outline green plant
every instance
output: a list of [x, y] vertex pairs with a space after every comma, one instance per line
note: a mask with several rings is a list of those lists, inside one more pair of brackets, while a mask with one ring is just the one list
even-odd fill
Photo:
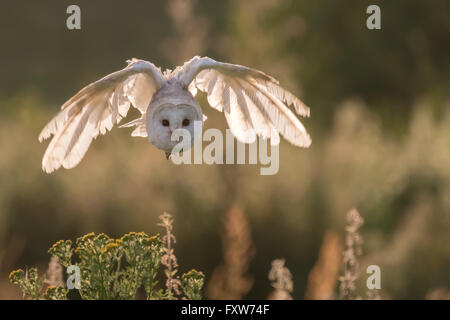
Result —
[[[173, 219], [166, 213], [161, 216], [162, 225], [166, 230], [167, 234], [162, 238], [158, 235], [150, 237], [143, 232], [131, 232], [118, 239], [111, 238], [105, 234], [99, 234], [89, 233], [76, 240], [75, 249], [71, 240], [61, 240], [55, 243], [48, 251], [53, 257], [57, 257], [59, 263], [66, 268], [74, 265], [80, 269], [80, 286], [78, 291], [82, 299], [135, 299], [139, 288], [143, 288], [147, 299], [176, 299], [181, 296], [180, 287], [186, 299], [201, 299], [201, 292], [204, 282], [204, 276], [202, 272], [192, 270], [182, 275], [181, 281], [175, 277], [177, 270], [176, 258], [171, 244], [176, 239], [171, 232]], [[36, 268], [31, 268], [26, 272], [20, 269], [12, 272], [9, 277], [12, 283], [19, 285], [25, 297], [29, 299], [67, 299], [68, 290], [62, 286], [49, 286], [44, 291], [45, 275], [39, 277]], [[156, 278], [161, 263], [168, 268], [165, 271], [167, 279], [165, 288], [156, 289], [158, 282]]]
[[192, 269], [192, 270], [182, 275], [181, 282], [181, 286], [186, 297], [191, 300], [202, 300], [202, 295], [201, 293], [205, 278], [203, 273]]
[[68, 290], [62, 287], [49, 286], [45, 291], [43, 290], [45, 275], [39, 277], [38, 273], [36, 268], [31, 268], [25, 272], [21, 269], [17, 270], [11, 272], [9, 276], [11, 282], [18, 285], [21, 289], [23, 293], [24, 297], [31, 299], [37, 300], [42, 298], [48, 300], [54, 300], [56, 299], [61, 300], [66, 299], [67, 294]]

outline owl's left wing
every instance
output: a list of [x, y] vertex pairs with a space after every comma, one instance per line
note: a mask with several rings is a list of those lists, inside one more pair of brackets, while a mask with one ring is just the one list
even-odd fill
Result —
[[224, 111], [229, 127], [238, 140], [247, 143], [254, 141], [255, 135], [259, 135], [265, 138], [271, 138], [273, 142], [278, 143], [279, 139], [278, 132], [292, 144], [301, 147], [310, 147], [311, 139], [305, 128], [288, 106], [292, 105], [299, 116], [309, 117], [309, 109], [306, 105], [291, 93], [280, 86], [277, 80], [260, 71], [244, 66], [218, 62], [208, 57], [195, 57], [182, 67], [178, 75], [179, 81], [187, 88], [191, 88], [193, 83], [200, 90], [206, 93], [209, 104], [220, 112]]
[[[66, 168], [73, 168], [79, 163], [87, 151], [93, 139], [105, 133], [126, 116], [131, 104], [143, 114], [146, 110], [154, 92], [159, 89], [165, 80], [159, 69], [151, 63], [146, 61], [134, 59], [129, 62], [127, 67], [121, 70], [110, 74], [85, 87], [63, 105], [60, 112], [47, 124], [41, 132], [39, 138], [40, 142], [54, 135], [44, 155], [42, 162], [42, 169], [49, 174], [62, 166]], [[137, 131], [143, 126], [138, 126], [133, 135], [143, 135]], [[134, 121], [127, 125], [135, 125]]]

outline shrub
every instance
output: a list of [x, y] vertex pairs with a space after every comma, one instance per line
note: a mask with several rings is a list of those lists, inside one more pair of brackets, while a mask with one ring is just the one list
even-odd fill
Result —
[[[97, 235], [93, 233], [86, 234], [76, 240], [75, 249], [71, 240], [61, 240], [55, 243], [48, 251], [50, 255], [57, 258], [59, 263], [66, 269], [74, 265], [80, 269], [80, 280], [78, 291], [82, 299], [135, 299], [139, 288], [143, 288], [147, 299], [177, 299], [181, 297], [181, 288], [185, 299], [201, 299], [201, 293], [204, 282], [204, 273], [193, 270], [181, 275], [181, 280], [176, 277], [177, 269], [176, 258], [172, 247], [175, 237], [171, 232], [173, 219], [166, 212], [161, 218], [163, 225], [168, 233], [161, 238], [159, 234], [151, 237], [143, 232], [131, 232], [118, 239], [114, 239], [102, 233]], [[12, 283], [19, 285], [25, 297], [29, 299], [67, 299], [68, 289], [63, 286], [48, 286], [44, 291], [45, 275], [39, 277], [36, 268], [32, 268], [27, 271], [21, 269], [11, 272], [9, 277]], [[165, 272], [167, 279], [165, 288], [156, 289], [158, 282], [156, 278], [161, 264], [166, 267]], [[167, 264], [168, 259], [176, 263]], [[166, 240], [172, 238], [172, 243]]]

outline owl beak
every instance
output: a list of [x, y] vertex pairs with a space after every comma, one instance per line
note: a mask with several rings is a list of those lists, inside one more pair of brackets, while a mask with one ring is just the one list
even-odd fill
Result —
[[169, 152], [165, 152], [166, 159], [169, 160], [171, 153]]

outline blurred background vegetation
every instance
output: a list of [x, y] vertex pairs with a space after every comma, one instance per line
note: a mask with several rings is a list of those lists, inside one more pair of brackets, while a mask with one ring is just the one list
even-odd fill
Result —
[[[365, 283], [365, 265], [374, 264], [381, 266], [383, 296], [390, 298], [423, 299], [448, 290], [450, 283], [450, 21], [450, 2], [445, 0], [354, 1], [294, 0], [209, 1], [185, 0], [113, 2], [109, 1], [17, 1], [3, 4], [0, 13], [1, 68], [0, 97], [0, 298], [21, 298], [19, 290], [8, 282], [7, 275], [13, 268], [38, 265], [43, 272], [48, 262], [47, 248], [59, 239], [73, 239], [88, 232], [104, 232], [115, 237], [131, 231], [159, 232], [156, 221], [162, 212], [169, 211], [175, 218], [176, 254], [183, 273], [194, 267], [205, 272], [207, 281], [205, 295], [211, 298], [266, 298], [271, 290], [267, 276], [273, 259], [283, 258], [294, 279], [293, 299], [303, 299], [308, 289], [308, 274], [324, 258], [323, 249], [340, 250], [344, 232], [345, 214], [354, 206], [366, 221], [360, 232], [364, 240], [361, 284]], [[134, 57], [149, 60], [165, 69], [179, 65], [195, 55], [208, 55], [218, 60], [251, 66], [272, 75], [311, 107], [311, 119], [302, 120], [314, 140], [310, 149], [298, 149], [283, 141], [280, 147], [280, 170], [276, 176], [259, 176], [259, 166], [174, 165], [144, 139], [131, 138], [129, 129], [116, 129], [95, 141], [78, 167], [46, 175], [41, 171], [41, 159], [46, 146], [38, 143], [37, 136], [44, 125], [63, 103], [86, 84], [125, 66], [125, 60]], [[69, 32], [66, 27], [66, 7], [77, 3], [81, 8], [82, 30]], [[381, 8], [382, 30], [369, 31], [366, 27], [366, 7], [377, 3]], [[208, 107], [204, 95], [198, 94], [208, 118], [206, 127], [225, 128], [224, 116]], [[336, 268], [332, 267], [320, 277], [329, 279], [331, 290], [337, 293]], [[337, 239], [337, 245], [327, 245], [328, 239]], [[335, 263], [341, 265], [339, 254]]]

